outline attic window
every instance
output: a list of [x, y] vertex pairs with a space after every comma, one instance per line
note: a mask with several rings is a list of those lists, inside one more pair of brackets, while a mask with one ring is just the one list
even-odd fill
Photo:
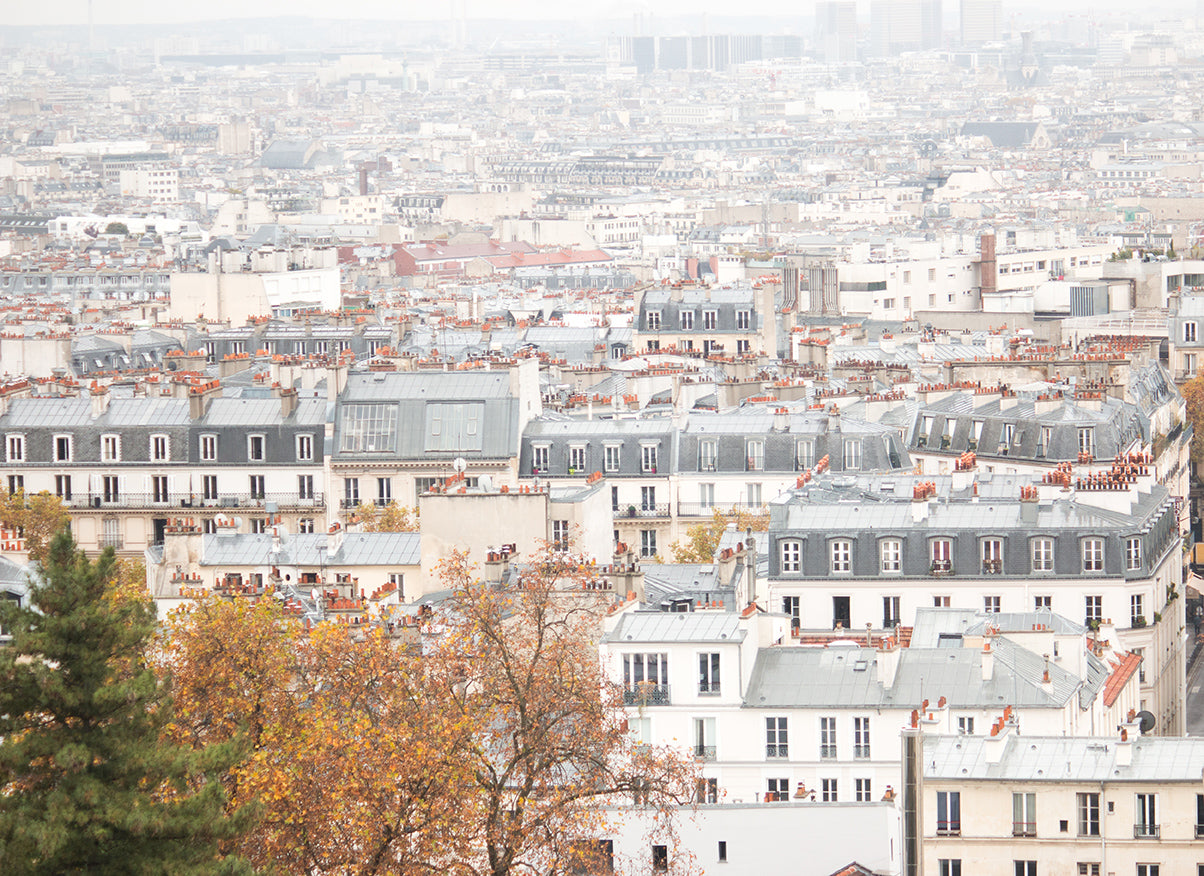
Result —
[[343, 411], [341, 450], [345, 452], [390, 452], [394, 450], [397, 436], [398, 409], [396, 405], [386, 404], [349, 404], [344, 406]]
[[424, 447], [425, 451], [480, 451], [484, 447], [481, 425], [485, 404], [478, 402], [439, 403], [426, 404], [426, 426]]

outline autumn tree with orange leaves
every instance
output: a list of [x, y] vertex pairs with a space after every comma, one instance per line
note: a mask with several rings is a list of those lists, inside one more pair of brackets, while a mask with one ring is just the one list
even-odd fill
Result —
[[608, 805], [641, 803], [646, 820], [656, 828], [672, 831], [672, 812], [693, 799], [697, 776], [695, 764], [673, 749], [639, 744], [628, 730], [619, 687], [605, 677], [595, 648], [603, 614], [612, 601], [611, 595], [596, 588], [596, 573], [583, 557], [546, 550], [518, 569], [517, 579], [505, 590], [476, 580], [464, 554], [455, 554], [442, 564], [443, 583], [454, 593], [450, 610], [453, 619], [434, 651], [457, 683], [453, 704], [458, 721], [471, 729], [460, 753], [472, 775], [463, 827], [478, 855], [465, 863], [474, 876], [513, 876], [517, 874], [606, 871], [609, 865], [590, 840], [608, 834]]
[[173, 675], [177, 719], [171, 733], [195, 746], [242, 738], [247, 756], [224, 777], [232, 807], [256, 802], [263, 819], [229, 849], [255, 865], [283, 873], [442, 874], [481, 876], [603, 872], [608, 867], [594, 840], [609, 833], [605, 812], [640, 801], [641, 817], [659, 831], [695, 792], [696, 766], [683, 752], [637, 744], [625, 725], [621, 692], [603, 677], [595, 644], [610, 595], [594, 588], [594, 571], [577, 557], [545, 551], [521, 569], [514, 587], [502, 590], [477, 581], [464, 555], [452, 555], [440, 572], [454, 595], [423, 622], [421, 647], [406, 647], [382, 632], [328, 623], [307, 630], [274, 602], [205, 597], [170, 621], [160, 659]]

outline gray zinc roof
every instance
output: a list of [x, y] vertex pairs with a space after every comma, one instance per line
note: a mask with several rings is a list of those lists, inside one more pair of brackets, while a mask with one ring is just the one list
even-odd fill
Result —
[[632, 643], [704, 642], [741, 641], [747, 633], [740, 629], [738, 615], [724, 611], [702, 611], [698, 612], [635, 612], [626, 614], [612, 632], [604, 636], [604, 641], [612, 643]]

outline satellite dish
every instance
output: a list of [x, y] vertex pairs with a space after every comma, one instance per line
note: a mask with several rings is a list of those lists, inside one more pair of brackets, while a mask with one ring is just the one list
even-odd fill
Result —
[[233, 518], [233, 525], [238, 528], [241, 529], [243, 525], [243, 519], [237, 516]]
[[457, 457], [453, 460], [452, 465], [453, 469], [458, 473], [464, 472], [466, 468], [466, 460], [462, 457]]
[[1143, 710], [1138, 712], [1136, 716], [1139, 721], [1139, 728], [1142, 735], [1148, 734], [1156, 726], [1156, 718], [1149, 710]]

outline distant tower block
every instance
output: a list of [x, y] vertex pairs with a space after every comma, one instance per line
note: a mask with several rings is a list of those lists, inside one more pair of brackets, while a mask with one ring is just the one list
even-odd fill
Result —
[[816, 6], [816, 23], [815, 42], [821, 60], [828, 64], [848, 63], [856, 60], [857, 22], [855, 0], [820, 0]]
[[1002, 40], [1003, 20], [1002, 0], [961, 0], [960, 9], [960, 20], [961, 42], [963, 46], [975, 46]]

